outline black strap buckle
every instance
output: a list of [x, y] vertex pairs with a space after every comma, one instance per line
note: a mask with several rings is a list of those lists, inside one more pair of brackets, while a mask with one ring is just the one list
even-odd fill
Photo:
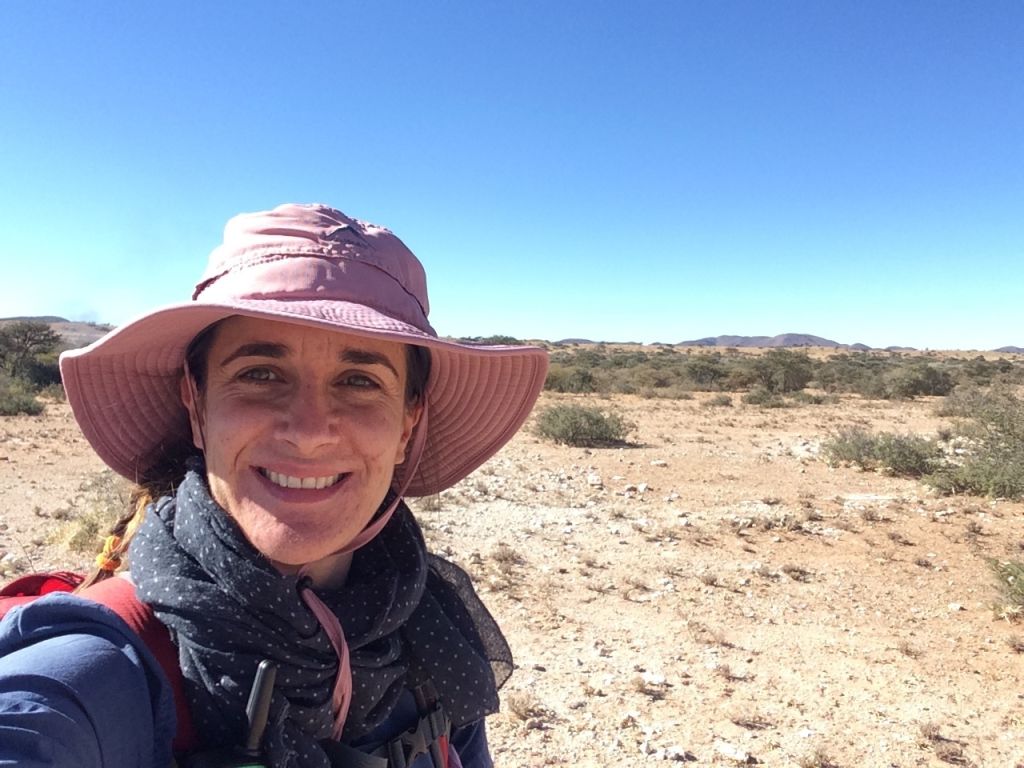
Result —
[[435, 689], [427, 682], [414, 688], [413, 691], [419, 715], [419, 719], [415, 727], [407, 731], [387, 744], [387, 756], [389, 760], [389, 768], [406, 768], [421, 754], [430, 754], [434, 768], [448, 768], [448, 740], [450, 736], [451, 722], [441, 705]]

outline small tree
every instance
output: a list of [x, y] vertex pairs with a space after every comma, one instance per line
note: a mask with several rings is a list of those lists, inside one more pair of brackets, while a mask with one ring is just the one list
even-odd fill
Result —
[[773, 349], [750, 362], [755, 380], [766, 390], [773, 393], [785, 393], [801, 390], [809, 383], [813, 376], [813, 363], [807, 355], [786, 349]]
[[30, 321], [19, 321], [0, 327], [0, 365], [15, 379], [27, 379], [37, 356], [54, 352], [60, 341], [60, 336], [45, 323]]

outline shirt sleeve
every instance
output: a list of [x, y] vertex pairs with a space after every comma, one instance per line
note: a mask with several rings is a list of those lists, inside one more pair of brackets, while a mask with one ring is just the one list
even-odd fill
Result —
[[175, 712], [169, 685], [158, 664], [133, 631], [106, 606], [64, 594], [48, 596], [11, 610], [0, 624], [0, 766], [16, 765], [25, 768], [108, 768], [120, 767], [165, 768], [172, 763], [171, 744], [175, 729]]

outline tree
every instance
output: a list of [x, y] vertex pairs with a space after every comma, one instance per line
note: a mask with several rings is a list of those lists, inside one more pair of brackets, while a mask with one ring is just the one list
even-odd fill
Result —
[[756, 380], [768, 391], [774, 393], [786, 393], [801, 390], [809, 383], [813, 375], [813, 363], [805, 353], [799, 353], [784, 349], [773, 349], [751, 361], [751, 370]]
[[30, 321], [18, 321], [0, 327], [0, 365], [14, 378], [26, 379], [37, 356], [54, 352], [61, 340], [60, 335], [51, 329], [46, 323]]

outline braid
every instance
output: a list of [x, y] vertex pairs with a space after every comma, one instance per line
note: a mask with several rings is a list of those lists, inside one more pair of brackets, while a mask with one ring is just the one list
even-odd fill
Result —
[[113, 576], [122, 566], [132, 538], [144, 519], [148, 507], [163, 496], [172, 495], [185, 476], [187, 462], [196, 455], [196, 448], [189, 442], [182, 442], [165, 451], [163, 456], [132, 489], [125, 511], [109, 530], [109, 534], [105, 539], [101, 552], [97, 555], [94, 568], [89, 572], [77, 591]]
[[[185, 438], [176, 443], [163, 447], [162, 452], [145, 472], [131, 491], [126, 511], [112, 527], [95, 562], [95, 566], [75, 592], [114, 575], [121, 566], [132, 538], [144, 519], [148, 507], [163, 496], [173, 495], [186, 473], [188, 460], [197, 454], [197, 450], [189, 439]], [[190, 372], [200, 392], [204, 389], [207, 365], [207, 356], [219, 323], [215, 323], [202, 330], [192, 341], [185, 353], [186, 370]]]

